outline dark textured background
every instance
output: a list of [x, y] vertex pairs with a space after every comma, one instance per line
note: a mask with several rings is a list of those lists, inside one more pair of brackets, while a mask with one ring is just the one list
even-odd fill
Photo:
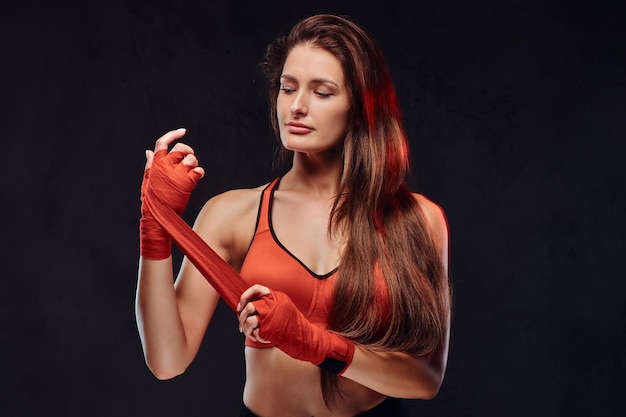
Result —
[[345, 13], [364, 25], [382, 44], [392, 70], [411, 142], [414, 171], [411, 185], [445, 207], [451, 228], [451, 252], [456, 294], [454, 325], [448, 372], [439, 396], [431, 402], [414, 401], [415, 416], [626, 416], [623, 394], [626, 370], [625, 191], [626, 30], [621, 2], [545, 2], [540, 6], [524, 1], [411, 2], [413, 9], [395, 2], [332, 2], [188, 1], [182, 2], [113, 0], [97, 2], [12, 2], [0, 12], [2, 156], [0, 228], [0, 416], [233, 416], [239, 405], [244, 374], [241, 339], [233, 315], [221, 306], [198, 356], [185, 374], [168, 382], [157, 381], [144, 365], [133, 312], [138, 252], [138, 193], [145, 151], [163, 132], [183, 125], [208, 174], [194, 194], [184, 217], [191, 222], [206, 198], [229, 188], [257, 186], [272, 179], [273, 139], [268, 128], [263, 87], [255, 67], [267, 43], [296, 20], [317, 10]]

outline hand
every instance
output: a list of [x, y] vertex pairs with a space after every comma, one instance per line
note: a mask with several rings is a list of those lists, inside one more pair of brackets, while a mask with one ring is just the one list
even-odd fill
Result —
[[174, 141], [182, 137], [186, 133], [186, 129], [178, 129], [167, 133], [156, 141], [154, 151], [147, 150], [143, 181], [141, 187], [141, 212], [142, 216], [140, 222], [140, 253], [144, 258], [157, 260], [168, 258], [171, 252], [171, 239], [169, 235], [154, 218], [147, 203], [148, 194], [155, 196], [180, 216], [184, 210], [190, 195], [198, 180], [204, 176], [204, 169], [198, 166], [198, 161], [192, 148], [182, 143], [175, 144], [172, 150], [168, 153], [168, 147]]
[[264, 339], [259, 336], [259, 320], [255, 306], [252, 302], [258, 300], [262, 297], [270, 294], [270, 288], [257, 284], [256, 284], [249, 288], [241, 295], [239, 303], [236, 309], [238, 314], [239, 326], [239, 331], [254, 341], [264, 343], [271, 343], [270, 341]]
[[354, 343], [340, 335], [313, 324], [300, 312], [290, 298], [284, 293], [256, 284], [244, 291], [237, 307], [239, 314], [239, 325], [242, 332], [253, 340], [264, 343], [271, 343], [293, 358], [311, 363], [336, 374], [342, 374], [352, 362], [355, 349]]
[[[186, 129], [178, 129], [167, 133], [156, 141], [154, 151], [147, 150], [144, 178], [142, 185], [142, 199], [145, 195], [151, 184], [160, 198], [174, 210], [177, 214], [181, 215], [189, 196], [197, 181], [204, 176], [204, 169], [198, 166], [198, 161], [194, 154], [194, 150], [189, 146], [183, 143], [177, 143], [168, 154], [168, 147], [172, 142], [182, 137], [186, 133]], [[151, 170], [156, 178], [151, 181], [149, 180]], [[157, 160], [155, 165], [155, 156]]]
[[[146, 158], [145, 171], [151, 168], [155, 153], [168, 149], [170, 144], [174, 141], [183, 137], [187, 129], [181, 128], [179, 129], [170, 131], [165, 134], [156, 141], [154, 151], [150, 150], [146, 150]], [[172, 148], [171, 153], [179, 153], [183, 156], [182, 161], [183, 165], [190, 168], [197, 175], [197, 179], [202, 178], [205, 174], [204, 169], [198, 166], [198, 161], [194, 154], [194, 150], [188, 145], [179, 142]]]

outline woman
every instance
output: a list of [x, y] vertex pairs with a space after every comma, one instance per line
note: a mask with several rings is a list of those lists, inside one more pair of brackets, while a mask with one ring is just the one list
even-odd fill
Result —
[[[342, 17], [324, 14], [301, 20], [288, 35], [269, 45], [263, 66], [269, 85], [271, 120], [284, 149], [292, 154], [293, 164], [285, 174], [266, 185], [253, 189], [228, 191], [209, 200], [198, 215], [193, 230], [248, 283], [232, 305], [238, 314], [240, 331], [246, 336], [246, 379], [241, 416], [307, 416], [406, 415], [394, 398], [433, 398], [440, 388], [446, 368], [450, 326], [450, 291], [447, 266], [448, 229], [442, 209], [423, 196], [409, 192], [405, 183], [409, 160], [408, 148], [393, 87], [381, 53], [374, 41], [356, 24]], [[169, 379], [183, 372], [195, 357], [217, 304], [226, 271], [207, 268], [212, 286], [186, 256], [174, 285], [168, 232], [156, 221], [144, 199], [141, 226], [141, 254], [137, 298], [137, 319], [147, 364], [158, 379]], [[169, 180], [163, 181], [167, 203], [180, 215], [192, 186], [204, 173], [190, 147], [180, 142], [168, 147], [184, 135], [184, 130], [175, 130], [157, 140], [154, 151], [147, 151], [146, 169], [169, 157], [169, 176], [183, 178], [184, 190], [172, 188]], [[144, 180], [144, 190], [155, 180], [152, 174]]]

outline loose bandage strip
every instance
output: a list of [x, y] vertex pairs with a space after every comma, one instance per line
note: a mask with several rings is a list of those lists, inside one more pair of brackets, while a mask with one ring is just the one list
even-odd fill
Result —
[[[170, 235], [175, 243], [214, 288], [230, 308], [235, 311], [241, 295], [249, 286], [236, 270], [226, 262], [189, 226], [170, 205], [162, 200], [165, 198], [172, 199], [172, 195], [166, 195], [163, 190], [169, 189], [176, 177], [164, 175], [163, 170], [167, 170], [167, 155], [160, 153], [165, 151], [155, 153], [152, 166], [148, 185], [145, 191], [144, 202], [153, 217]], [[192, 189], [195, 184], [175, 184], [179, 186], [185, 186]]]

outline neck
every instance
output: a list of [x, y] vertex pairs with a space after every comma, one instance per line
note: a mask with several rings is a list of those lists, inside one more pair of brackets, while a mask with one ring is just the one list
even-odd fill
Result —
[[332, 150], [327, 152], [311, 154], [296, 152], [294, 153], [293, 164], [290, 170], [285, 176], [286, 184], [291, 188], [302, 191], [314, 193], [322, 197], [331, 198], [336, 196], [337, 190], [342, 168], [341, 150]]

